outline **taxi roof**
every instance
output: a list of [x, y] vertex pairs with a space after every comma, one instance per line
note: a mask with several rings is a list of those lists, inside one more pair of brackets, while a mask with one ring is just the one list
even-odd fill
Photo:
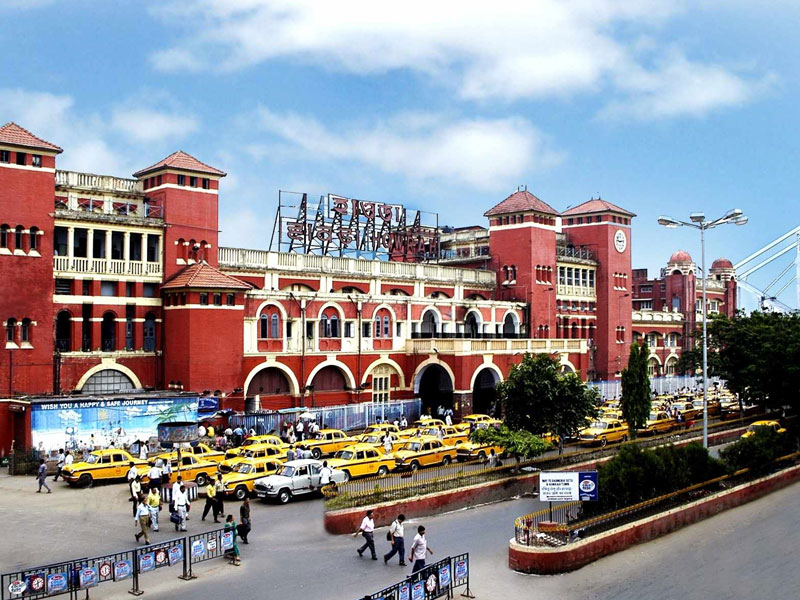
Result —
[[375, 446], [371, 444], [365, 443], [357, 443], [346, 446], [342, 450], [360, 451], [367, 450], [371, 450], [375, 451], [377, 450]]

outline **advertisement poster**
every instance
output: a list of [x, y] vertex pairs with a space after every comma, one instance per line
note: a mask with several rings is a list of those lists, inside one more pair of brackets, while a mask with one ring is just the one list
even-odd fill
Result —
[[47, 575], [46, 584], [48, 594], [57, 594], [67, 590], [68, 581], [65, 573], [52, 573]]
[[79, 574], [79, 587], [83, 589], [84, 588], [94, 587], [98, 585], [98, 579], [99, 581], [97, 566], [92, 567], [88, 567], [80, 569]]
[[408, 583], [404, 583], [399, 586], [398, 600], [410, 600], [410, 586]]
[[8, 587], [8, 590], [11, 595], [18, 595], [23, 593], [27, 590], [27, 585], [25, 581], [21, 580], [15, 580], [11, 581]]
[[26, 577], [28, 589], [29, 589], [31, 594], [38, 594], [43, 592], [45, 587], [45, 579], [44, 574], [40, 573], [36, 573], [38, 574], [33, 574]]
[[177, 564], [183, 560], [183, 549], [181, 545], [177, 545], [169, 548], [169, 562], [170, 566]]
[[132, 562], [129, 560], [121, 560], [114, 563], [113, 567], [114, 571], [114, 580], [119, 581], [127, 579], [132, 576]]
[[204, 556], [206, 552], [206, 548], [204, 540], [200, 539], [196, 539], [192, 544], [191, 549], [191, 553], [192, 557], [197, 558]]
[[31, 404], [31, 427], [33, 445], [48, 450], [66, 447], [73, 450], [95, 446], [108, 447], [112, 445], [119, 446], [157, 435], [157, 424], [170, 421], [196, 421], [198, 412], [198, 399], [194, 397], [175, 398], [144, 398], [94, 399], [46, 402], [39, 402]]
[[579, 472], [579, 481], [578, 485], [580, 498], [581, 501], [598, 501], [598, 476], [596, 471]]
[[139, 572], [143, 572], [142, 573], [151, 571], [155, 569], [155, 558], [154, 553], [151, 552], [140, 555], [139, 560]]
[[439, 569], [439, 588], [447, 588], [450, 584], [451, 580], [450, 565], [445, 565]]
[[559, 502], [578, 501], [578, 488], [579, 472], [553, 471], [549, 472], [541, 471], [539, 477], [539, 498], [542, 501]]
[[424, 600], [425, 591], [424, 588], [424, 582], [420, 581], [413, 584], [411, 590], [411, 600]]
[[230, 531], [221, 533], [221, 545], [223, 550], [230, 550], [233, 546], [233, 533]]
[[458, 580], [465, 579], [468, 575], [468, 564], [466, 560], [462, 559], [456, 561], [455, 566], [455, 578]]

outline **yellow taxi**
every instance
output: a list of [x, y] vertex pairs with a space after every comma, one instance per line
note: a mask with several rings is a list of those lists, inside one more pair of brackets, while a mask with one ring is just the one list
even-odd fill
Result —
[[[221, 462], [225, 457], [225, 453], [221, 451], [215, 450], [203, 443], [199, 443], [193, 446], [180, 447], [181, 457], [191, 455], [200, 460], [204, 460], [216, 462]], [[166, 453], [160, 454], [153, 458], [157, 459], [173, 461], [177, 459], [178, 454], [177, 449]], [[150, 458], [151, 464], [154, 459]]]
[[395, 437], [399, 436], [400, 431], [399, 427], [391, 423], [380, 423], [378, 424], [374, 424], [369, 426], [364, 430], [363, 434], [380, 434], [382, 437], [388, 431]]
[[394, 469], [395, 461], [393, 456], [382, 453], [372, 445], [360, 443], [351, 445], [337, 452], [333, 458], [327, 461], [329, 467], [340, 470], [345, 473], [346, 481], [354, 477], [373, 475], [384, 476]]
[[240, 461], [249, 458], [259, 459], [270, 458], [282, 461], [286, 460], [288, 446], [283, 448], [271, 443], [264, 443], [262, 444], [254, 444], [238, 448], [239, 452], [234, 453], [229, 457], [227, 452], [225, 460], [219, 464], [219, 472], [226, 473], [230, 472], [235, 464]]
[[786, 429], [781, 427], [778, 421], [770, 420], [759, 420], [761, 421], [756, 421], [749, 425], [746, 432], [740, 437], [747, 438], [754, 436], [759, 430], [772, 430], [779, 434], [785, 433]]
[[[385, 453], [384, 442], [384, 436], [374, 433], [367, 434], [365, 433], [356, 437], [355, 443], [369, 445], [377, 449], [381, 452]], [[395, 435], [392, 435], [392, 451], [403, 445], [408, 440], [405, 438], [401, 438]]]
[[[469, 435], [469, 431], [459, 430], [454, 426], [449, 426], [445, 425], [441, 427], [443, 434], [442, 440], [445, 445], [456, 445], [460, 443], [468, 441]], [[418, 429], [416, 435], [413, 437], [420, 437], [429, 436], [438, 438], [439, 427], [426, 427]]]
[[334, 429], [321, 429], [314, 439], [307, 439], [296, 444], [296, 447], [311, 451], [313, 458], [318, 459], [324, 455], [332, 454], [356, 442], [356, 438], [348, 436], [340, 430]]
[[650, 434], [654, 435], [671, 431], [678, 423], [664, 411], [653, 411], [650, 414], [644, 427], [637, 429], [637, 434]]
[[493, 450], [498, 457], [502, 456], [505, 451], [504, 447], [494, 444], [489, 444], [466, 441], [456, 445], [457, 453], [457, 460], [461, 461], [478, 460], [482, 461], [486, 460]]
[[137, 469], [142, 466], [147, 467], [147, 461], [132, 457], [127, 451], [119, 449], [104, 449], [91, 452], [85, 460], [73, 462], [62, 469], [63, 478], [68, 484], [86, 487], [91, 486], [94, 481], [125, 479], [132, 462]]
[[[191, 454], [187, 455], [182, 455], [180, 461], [180, 468], [178, 458], [176, 457], [169, 461], [174, 479], [180, 475], [184, 481], [195, 481], [198, 486], [203, 486], [215, 478], [219, 468], [219, 464], [213, 461], [201, 459]], [[137, 470], [144, 483], [149, 481], [148, 473], [150, 468], [155, 460], [164, 460], [157, 457], [151, 460], [149, 465], [137, 467]]]
[[446, 465], [457, 459], [457, 450], [455, 446], [446, 445], [434, 437], [421, 437], [408, 440], [394, 454], [396, 470], [408, 469], [415, 471], [423, 466], [429, 466], [437, 464]]
[[254, 491], [254, 485], [256, 480], [269, 475], [273, 474], [282, 467], [283, 463], [278, 460], [270, 458], [255, 459], [251, 458], [239, 458], [231, 471], [225, 474], [222, 479], [225, 490], [225, 494], [233, 496], [237, 500], [243, 500]]
[[589, 427], [582, 429], [579, 434], [579, 443], [582, 445], [589, 445], [598, 444], [603, 447], [610, 442], [627, 441], [628, 437], [628, 426], [619, 420], [606, 420], [598, 419], [591, 423]]
[[670, 409], [674, 410], [676, 409], [684, 421], [696, 419], [698, 414], [702, 412], [702, 402], [699, 410], [692, 402], [686, 401], [681, 401], [672, 404]]
[[280, 437], [273, 434], [265, 434], [263, 435], [258, 435], [249, 437], [242, 442], [241, 448], [251, 445], [268, 443], [275, 445], [289, 447]]

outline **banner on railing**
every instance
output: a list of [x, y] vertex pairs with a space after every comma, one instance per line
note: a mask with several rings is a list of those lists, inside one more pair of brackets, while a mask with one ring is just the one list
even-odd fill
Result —
[[468, 598], [475, 598], [469, 587], [469, 554], [465, 553], [452, 557], [448, 557], [425, 567], [414, 573], [407, 578], [375, 593], [366, 595], [358, 600], [434, 600], [445, 597], [452, 598], [457, 588], [465, 587], [461, 596]]

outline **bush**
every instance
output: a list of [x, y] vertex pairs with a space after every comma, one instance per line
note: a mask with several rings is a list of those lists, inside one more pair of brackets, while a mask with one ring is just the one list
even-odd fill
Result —
[[746, 438], [742, 438], [721, 451], [720, 456], [726, 463], [732, 471], [748, 468], [759, 474], [769, 472], [773, 467], [775, 459], [792, 452], [794, 444], [791, 436], [787, 433], [778, 433], [768, 428], [762, 428], [756, 430], [753, 436]]
[[584, 503], [584, 511], [594, 515], [639, 503], [719, 476], [725, 473], [725, 465], [720, 461], [711, 457], [702, 445], [694, 443], [684, 447], [664, 446], [651, 449], [643, 449], [634, 444], [623, 444], [616, 456], [608, 462], [598, 466], [599, 498], [598, 502]]

